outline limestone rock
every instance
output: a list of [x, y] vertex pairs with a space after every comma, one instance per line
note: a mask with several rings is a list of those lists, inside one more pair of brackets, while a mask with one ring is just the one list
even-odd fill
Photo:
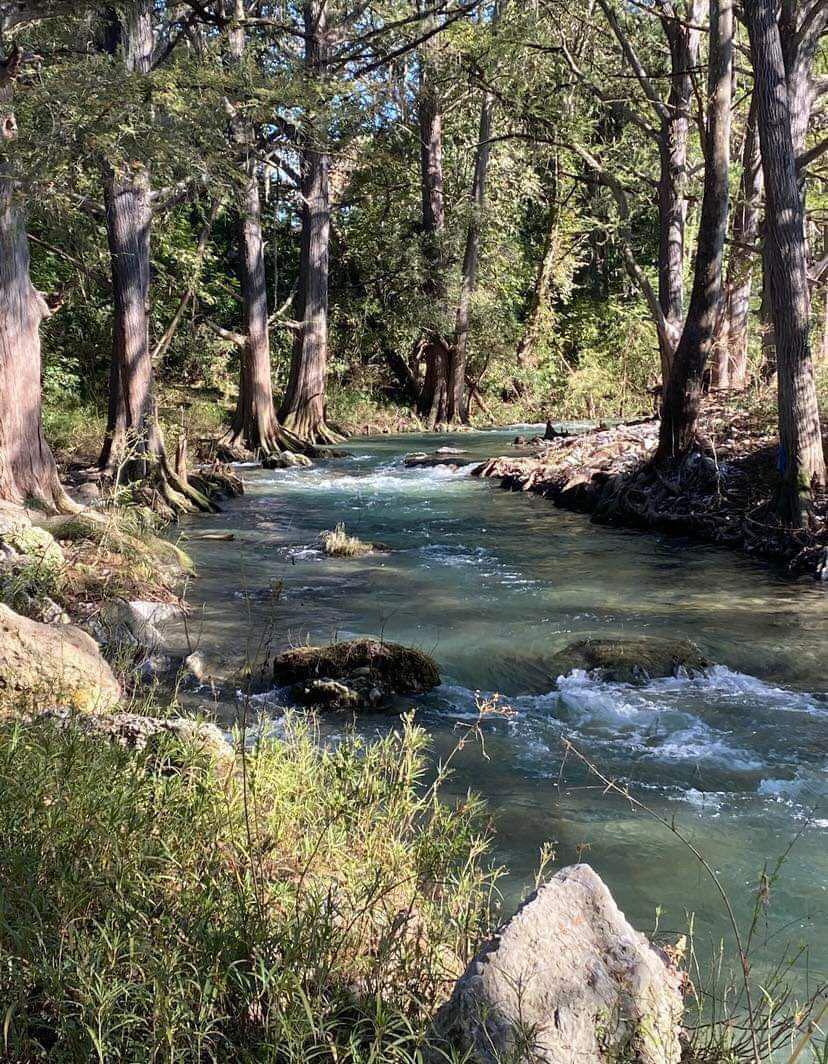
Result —
[[308, 467], [312, 465], [312, 461], [305, 455], [288, 451], [285, 451], [280, 453], [266, 456], [262, 462], [263, 468], [270, 469], [284, 469], [298, 467]]
[[29, 524], [17, 523], [7, 527], [0, 534], [4, 543], [11, 547], [19, 554], [25, 555], [45, 566], [55, 569], [61, 569], [65, 563], [63, 551], [49, 531]]
[[680, 1057], [679, 1026], [683, 1008], [680, 973], [627, 922], [602, 880], [587, 864], [565, 868], [525, 901], [518, 911], [479, 952], [457, 984], [449, 1002], [439, 1012], [434, 1024], [437, 1039], [471, 1054], [471, 1059], [479, 1064], [518, 1059], [533, 1064], [597, 1064], [631, 1059], [643, 1064], [678, 1064]]
[[0, 698], [20, 698], [29, 702], [66, 700], [77, 709], [86, 710], [109, 707], [120, 699], [120, 687], [94, 640], [87, 633], [72, 625], [48, 625], [22, 616], [0, 603]]
[[163, 635], [161, 629], [166, 622], [181, 616], [182, 610], [177, 604], [142, 600], [133, 600], [129, 601], [117, 599], [106, 602], [101, 611], [100, 619], [109, 641], [133, 642], [144, 648], [154, 651], [163, 646]]
[[80, 715], [59, 708], [39, 714], [37, 719], [51, 719], [62, 727], [76, 726], [85, 734], [106, 740], [135, 751], [155, 753], [167, 739], [171, 737], [198, 753], [206, 753], [215, 763], [230, 767], [234, 761], [233, 748], [216, 725], [181, 717], [167, 718], [156, 718], [128, 713], [93, 713]]
[[703, 672], [711, 664], [695, 644], [687, 640], [643, 636], [638, 638], [591, 639], [575, 642], [553, 657], [551, 666], [555, 677], [580, 669], [593, 673], [601, 680], [628, 683], [643, 682], [651, 678], [676, 676], [683, 670], [691, 674]]

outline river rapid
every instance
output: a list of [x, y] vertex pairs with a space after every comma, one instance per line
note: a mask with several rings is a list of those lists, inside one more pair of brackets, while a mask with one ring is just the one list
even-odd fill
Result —
[[[684, 932], [693, 912], [697, 949], [704, 965], [723, 938], [730, 953], [732, 935], [717, 891], [693, 854], [665, 827], [605, 788], [562, 749], [565, 735], [597, 765], [688, 836], [719, 875], [744, 925], [758, 880], [796, 840], [756, 925], [756, 964], [764, 969], [801, 946], [792, 975], [803, 991], [828, 977], [828, 596], [812, 581], [793, 583], [760, 562], [678, 538], [603, 528], [532, 495], [503, 492], [496, 483], [444, 468], [405, 469], [402, 458], [409, 452], [451, 445], [484, 457], [506, 452], [515, 428], [501, 432], [376, 438], [346, 444], [351, 456], [288, 472], [244, 469], [248, 494], [227, 504], [224, 513], [184, 526], [200, 577], [190, 590], [189, 638], [207, 653], [237, 661], [260, 656], [265, 647], [374, 634], [428, 651], [438, 661], [444, 685], [424, 698], [406, 700], [432, 735], [438, 756], [452, 748], [481, 699], [497, 693], [513, 713], [487, 723], [485, 753], [470, 743], [455, 762], [454, 791], [476, 790], [487, 799], [495, 830], [494, 857], [510, 869], [502, 888], [507, 912], [531, 885], [542, 845], [553, 845], [558, 865], [587, 859], [604, 878], [630, 920], [644, 931]], [[558, 680], [548, 665], [554, 653], [578, 638], [644, 634], [691, 638], [717, 664], [705, 678], [660, 679], [639, 687], [599, 683], [578, 672]], [[391, 552], [353, 559], [330, 559], [320, 550], [319, 533], [341, 521], [359, 538], [388, 544]], [[278, 720], [285, 702], [283, 691], [262, 694], [255, 703]], [[393, 726], [393, 718], [366, 716], [357, 725], [368, 734]], [[201, 540], [204, 532], [233, 532], [233, 541]], [[342, 733], [339, 718], [323, 734]]]

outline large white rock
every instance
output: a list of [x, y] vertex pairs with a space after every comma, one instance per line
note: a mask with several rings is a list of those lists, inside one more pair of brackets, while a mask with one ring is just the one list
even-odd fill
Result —
[[451, 998], [435, 1019], [436, 1035], [467, 1052], [480, 1064], [494, 1064], [504, 1059], [525, 1061], [534, 1064], [596, 1064], [623, 1059], [648, 1064], [678, 1064], [681, 1054], [679, 1035], [683, 1007], [680, 975], [670, 961], [627, 922], [605, 884], [590, 866], [582, 864], [563, 869], [523, 903], [519, 910], [480, 951], [458, 982]]
[[41, 623], [19, 615], [0, 603], [0, 703], [42, 704], [66, 701], [76, 708], [87, 710], [108, 708], [120, 699], [120, 686], [94, 640], [85, 632], [71, 625], [54, 625]]

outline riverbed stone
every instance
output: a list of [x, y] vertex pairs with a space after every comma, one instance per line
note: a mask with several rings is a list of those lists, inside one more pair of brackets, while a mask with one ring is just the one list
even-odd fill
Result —
[[94, 640], [81, 629], [69, 624], [52, 625], [39, 622], [16, 613], [4, 604], [0, 604], [0, 700], [19, 701], [28, 705], [63, 700], [81, 711], [108, 708], [121, 697], [120, 686]]
[[579, 669], [591, 673], [598, 679], [609, 682], [640, 683], [652, 678], [671, 677], [685, 672], [691, 675], [704, 672], [711, 664], [698, 647], [689, 640], [673, 639], [651, 636], [610, 639], [606, 638], [582, 640], [571, 644], [552, 658], [551, 667], [555, 676], [565, 675]]
[[515, 914], [481, 949], [458, 982], [448, 1003], [439, 1011], [434, 1024], [436, 1039], [470, 1055], [475, 1064], [495, 1064], [506, 1059], [537, 1064], [603, 1064], [623, 1060], [649, 1064], [678, 1064], [681, 1056], [682, 977], [673, 964], [626, 921], [605, 884], [589, 865], [567, 866], [525, 901]]
[[321, 646], [307, 646], [290, 649], [276, 656], [273, 663], [273, 676], [277, 683], [292, 686], [294, 695], [303, 704], [342, 709], [377, 706], [388, 697], [399, 694], [420, 694], [440, 684], [439, 672], [434, 661], [421, 651], [371, 638], [363, 638]]
[[308, 467], [312, 465], [312, 461], [306, 456], [299, 453], [285, 451], [277, 454], [268, 455], [263, 458], [262, 463], [263, 468], [270, 469], [285, 469], [297, 467]]

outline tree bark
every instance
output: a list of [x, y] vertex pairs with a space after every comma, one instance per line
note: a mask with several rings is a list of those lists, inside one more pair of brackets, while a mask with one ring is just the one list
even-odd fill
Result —
[[696, 444], [696, 432], [705, 368], [712, 347], [714, 331], [721, 300], [723, 254], [727, 230], [733, 59], [733, 17], [732, 0], [711, 0], [710, 19], [709, 102], [706, 136], [704, 185], [700, 227], [691, 300], [664, 397], [659, 443], [656, 460], [686, 456]]
[[[110, 252], [113, 301], [113, 352], [110, 366], [109, 401], [106, 434], [98, 464], [101, 472], [119, 482], [147, 480], [174, 512], [202, 509], [208, 511], [214, 508], [202, 494], [180, 480], [169, 463], [156, 411], [149, 331], [150, 242], [152, 222], [150, 174], [146, 166], [137, 159], [102, 164], [108, 247]], [[110, 8], [104, 26], [103, 46], [122, 58], [127, 75], [147, 74], [151, 67], [153, 47], [152, 0], [138, 0], [120, 13]]]
[[786, 71], [781, 38], [772, 0], [747, 0], [745, 10], [753, 60], [759, 133], [767, 199], [766, 228], [767, 261], [770, 272], [770, 293], [776, 337], [779, 415], [779, 469], [782, 480], [779, 501], [781, 516], [799, 526], [806, 521], [814, 485], [825, 486], [826, 474], [810, 345], [810, 315], [803, 205], [797, 182], [795, 147], [796, 108], [792, 108], [786, 86]]
[[658, 140], [660, 161], [660, 172], [658, 190], [659, 218], [659, 300], [666, 328], [659, 331], [659, 341], [663, 387], [667, 386], [684, 317], [684, 281], [685, 235], [687, 207], [687, 163], [689, 119], [693, 90], [692, 73], [698, 63], [700, 33], [694, 26], [698, 18], [698, 4], [692, 4], [687, 27], [674, 19], [664, 18], [663, 25], [671, 56], [670, 90], [665, 112], [661, 116]]
[[[273, 399], [264, 243], [258, 170], [254, 152], [255, 130], [243, 116], [239, 105], [225, 101], [230, 117], [230, 139], [241, 163], [242, 183], [238, 198], [237, 243], [238, 272], [243, 313], [243, 343], [239, 350], [239, 392], [230, 430], [221, 442], [230, 452], [249, 451], [257, 455], [265, 455], [284, 450], [304, 451], [307, 447], [278, 424]], [[225, 13], [237, 20], [229, 32], [228, 60], [233, 67], [242, 64], [245, 55], [246, 37], [242, 22], [245, 12], [244, 0], [225, 0]]]
[[[307, 119], [301, 150], [302, 235], [300, 261], [300, 282], [297, 300], [298, 316], [301, 323], [295, 338], [289, 383], [279, 414], [279, 420], [287, 430], [303, 440], [322, 444], [339, 442], [344, 438], [326, 423], [325, 401], [328, 348], [328, 282], [331, 221], [329, 168], [330, 160], [326, 144], [328, 132], [318, 120]], [[303, 6], [305, 33], [305, 64], [309, 77], [319, 80], [327, 76], [328, 54], [326, 0], [308, 0]]]
[[452, 358], [450, 345], [442, 334], [442, 319], [446, 298], [445, 262], [443, 243], [445, 223], [443, 182], [442, 131], [442, 114], [439, 94], [435, 86], [428, 56], [424, 54], [421, 64], [421, 82], [418, 100], [418, 117], [420, 140], [422, 218], [422, 249], [425, 274], [423, 289], [428, 305], [434, 309], [433, 319], [418, 347], [421, 358], [425, 360], [426, 370], [418, 404], [418, 411], [432, 429], [448, 420], [450, 366]]
[[476, 289], [479, 264], [487, 172], [490, 153], [490, 143], [494, 105], [494, 96], [486, 91], [481, 106], [479, 129], [470, 199], [470, 215], [468, 223], [461, 278], [461, 286], [456, 315], [453, 356], [450, 367], [448, 395], [448, 421], [460, 421], [465, 424], [469, 422], [469, 412], [465, 389], [471, 302]]
[[43, 436], [41, 412], [41, 351], [39, 329], [41, 321], [50, 315], [44, 299], [31, 283], [29, 268], [29, 247], [20, 199], [21, 191], [14, 178], [8, 148], [18, 132], [12, 106], [13, 83], [19, 69], [20, 53], [14, 49], [7, 59], [0, 57], [0, 499], [16, 503], [32, 500], [48, 509], [68, 512], [77, 508], [61, 487], [54, 458]]
[[712, 387], [720, 389], [739, 391], [746, 387], [747, 377], [750, 302], [756, 253], [753, 249], [758, 241], [763, 182], [759, 141], [756, 125], [756, 100], [752, 99], [745, 132], [741, 180], [733, 219], [731, 250], [729, 256], [721, 328], [716, 338], [714, 357], [712, 367]]

